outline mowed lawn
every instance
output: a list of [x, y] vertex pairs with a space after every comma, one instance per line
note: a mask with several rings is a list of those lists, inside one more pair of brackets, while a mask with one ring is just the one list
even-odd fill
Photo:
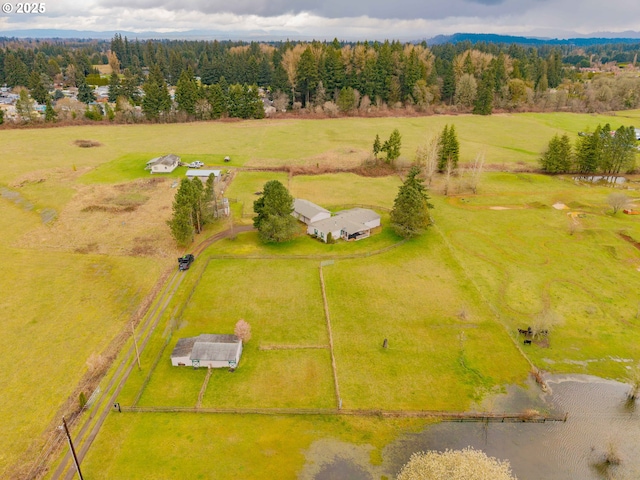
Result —
[[[640, 220], [635, 216], [612, 213], [606, 199], [612, 192], [611, 188], [574, 185], [571, 180], [533, 175], [512, 176], [506, 183], [504, 174], [487, 174], [481, 187], [479, 196], [442, 200], [436, 199], [438, 226], [461, 260], [469, 276], [498, 310], [514, 335], [518, 328], [527, 328], [544, 311], [553, 311], [558, 318], [547, 339], [526, 349], [527, 354], [541, 368], [556, 372], [580, 372], [624, 380], [631, 365], [640, 359], [638, 347], [640, 332], [637, 328], [638, 298], [634, 286], [638, 283], [640, 263], [639, 250], [620, 237], [620, 231], [640, 240]], [[551, 206], [559, 201], [567, 205], [567, 209], [557, 210]], [[634, 191], [626, 191], [631, 198], [640, 198]], [[491, 206], [511, 209], [492, 211]], [[502, 194], [491, 194], [498, 189], [504, 190]]]

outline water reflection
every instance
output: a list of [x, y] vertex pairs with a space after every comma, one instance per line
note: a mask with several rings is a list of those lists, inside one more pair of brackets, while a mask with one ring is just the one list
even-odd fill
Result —
[[[534, 479], [563, 479], [640, 478], [640, 416], [636, 407], [626, 400], [628, 386], [594, 377], [577, 375], [573, 376], [552, 376], [547, 379], [554, 393], [539, 399], [551, 412], [569, 412], [567, 423], [525, 424], [513, 424], [443, 423], [429, 427], [419, 434], [409, 435], [388, 447], [387, 453], [391, 469], [397, 473], [413, 452], [428, 450], [460, 449], [470, 445], [500, 459], [508, 459], [517, 478], [521, 480]], [[501, 407], [520, 407], [523, 400], [523, 393], [519, 392], [497, 400]], [[620, 465], [610, 465], [605, 462], [607, 455], [616, 454], [620, 459]]]
[[573, 177], [573, 180], [578, 182], [595, 184], [608, 186], [612, 186], [624, 184], [628, 180], [622, 176], [603, 176], [591, 175], [589, 176], [577, 176]]

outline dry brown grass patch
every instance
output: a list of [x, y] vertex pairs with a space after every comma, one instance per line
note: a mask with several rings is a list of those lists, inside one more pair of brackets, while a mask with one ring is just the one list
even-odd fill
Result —
[[98, 142], [99, 141], [90, 140], [78, 139], [73, 142], [74, 144], [75, 145], [81, 148], [90, 148], [102, 146], [102, 143]]
[[168, 257], [176, 255], [176, 248], [165, 221], [171, 216], [171, 206], [175, 192], [164, 179], [145, 179], [116, 185], [77, 185], [75, 195], [58, 214], [56, 220], [48, 225], [36, 228], [21, 239], [18, 246], [22, 247], [68, 251], [79, 253]]

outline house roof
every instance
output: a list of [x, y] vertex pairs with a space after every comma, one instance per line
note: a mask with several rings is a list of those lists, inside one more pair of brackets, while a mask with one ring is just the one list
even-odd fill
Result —
[[327, 210], [307, 200], [301, 199], [294, 199], [294, 212], [295, 212], [307, 218], [311, 218], [320, 213], [331, 213]]
[[215, 361], [224, 361], [235, 360], [239, 348], [241, 343], [238, 337], [233, 335], [202, 334], [196, 337], [183, 338], [179, 339], [171, 355], [172, 358], [189, 356], [190, 360]]
[[369, 228], [364, 223], [381, 218], [378, 214], [372, 210], [360, 208], [355, 208], [349, 210], [341, 211], [332, 217], [312, 223], [311, 226], [323, 232], [330, 231], [343, 230], [348, 234], [352, 234]]
[[194, 169], [190, 169], [186, 171], [186, 176], [191, 177], [209, 177], [212, 173], [216, 177], [220, 176], [221, 171], [220, 170]]
[[147, 166], [154, 165], [164, 165], [171, 166], [180, 161], [180, 157], [173, 154], [169, 154], [164, 156], [154, 158], [147, 162]]

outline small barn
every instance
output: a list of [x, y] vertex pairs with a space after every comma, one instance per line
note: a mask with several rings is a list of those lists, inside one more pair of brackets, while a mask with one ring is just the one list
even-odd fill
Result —
[[202, 334], [196, 337], [189, 337], [179, 339], [171, 355], [171, 361], [173, 366], [186, 366], [216, 368], [225, 368], [230, 367], [234, 368], [238, 365], [242, 352], [242, 342], [237, 336], [228, 334]]
[[147, 162], [146, 169], [150, 170], [152, 174], [155, 173], [169, 173], [179, 166], [180, 162], [180, 157], [173, 154], [169, 154], [164, 156], [155, 158]]
[[331, 213], [327, 210], [307, 200], [301, 199], [294, 199], [294, 208], [292, 215], [297, 219], [307, 225], [331, 217]]

